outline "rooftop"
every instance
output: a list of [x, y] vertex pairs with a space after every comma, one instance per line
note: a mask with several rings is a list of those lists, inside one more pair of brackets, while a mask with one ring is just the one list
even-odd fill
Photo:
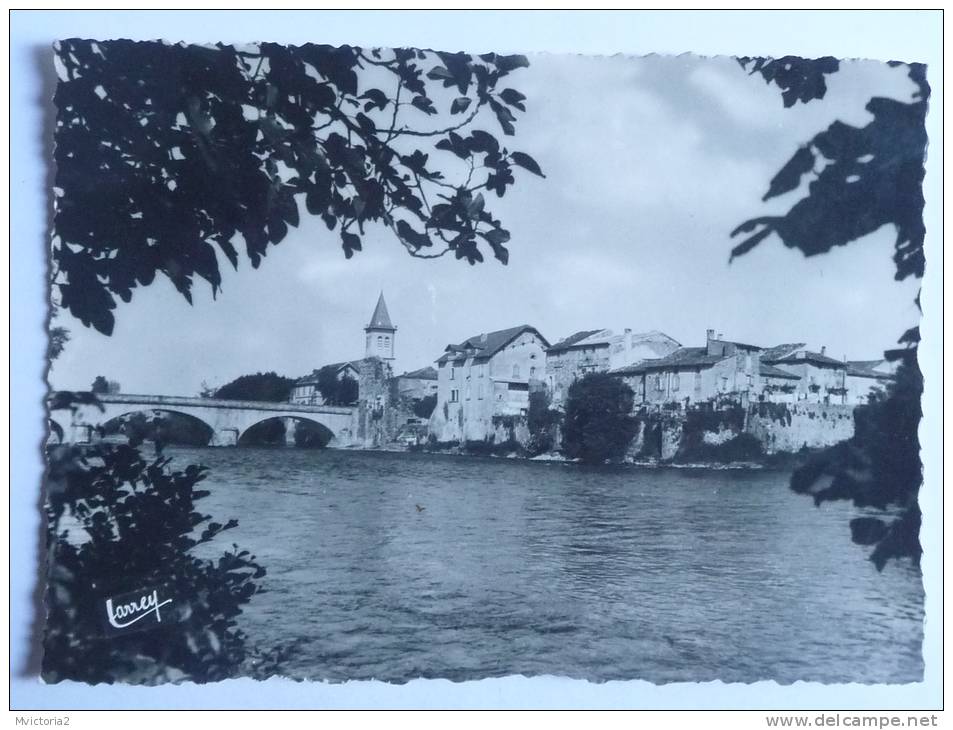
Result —
[[763, 362], [759, 362], [759, 373], [761, 377], [770, 377], [794, 380], [801, 380], [800, 376], [797, 375]]
[[443, 362], [470, 357], [481, 359], [490, 358], [514, 339], [525, 331], [529, 331], [537, 335], [542, 341], [544, 346], [548, 347], [549, 343], [534, 327], [526, 324], [514, 327], [473, 336], [458, 344], [451, 344], [447, 346], [444, 354], [436, 362]]
[[787, 343], [774, 346], [763, 350], [760, 354], [760, 360], [763, 362], [774, 362], [796, 351], [805, 347], [805, 343]]
[[682, 347], [665, 357], [645, 361], [611, 371], [615, 374], [638, 374], [654, 370], [673, 369], [695, 367], [709, 367], [724, 360], [732, 355], [708, 355], [706, 347]]
[[829, 367], [844, 367], [846, 363], [830, 357], [825, 354], [806, 350], [797, 350], [789, 354], [779, 358], [774, 358], [770, 359], [771, 363], [795, 364], [801, 362], [808, 362], [817, 365]]
[[[547, 350], [550, 352], [557, 352], [567, 350], [576, 346], [583, 346], [582, 342], [588, 340], [594, 336], [606, 331], [598, 328], [598, 330], [585, 330], [577, 332], [561, 340]], [[599, 340], [599, 342], [589, 342], [585, 344], [601, 344], [604, 342], [608, 345], [608, 339], [593, 338]]]
[[384, 297], [382, 292], [381, 292], [370, 322], [365, 329], [379, 329], [395, 331], [396, 329], [391, 322]]
[[407, 372], [399, 376], [401, 378], [427, 380], [437, 380], [438, 376], [437, 371], [431, 366], [426, 366], [426, 367]]
[[301, 385], [316, 384], [318, 381], [318, 375], [320, 370], [326, 368], [332, 368], [338, 372], [346, 367], [350, 367], [359, 372], [361, 360], [348, 361], [333, 363], [314, 369], [311, 373], [296, 380], [296, 384]]
[[881, 360], [863, 361], [849, 361], [846, 363], [847, 367], [847, 375], [859, 377], [865, 377], [886, 380], [890, 380], [894, 377], [889, 373], [875, 370], [875, 368], [883, 363], [882, 358]]

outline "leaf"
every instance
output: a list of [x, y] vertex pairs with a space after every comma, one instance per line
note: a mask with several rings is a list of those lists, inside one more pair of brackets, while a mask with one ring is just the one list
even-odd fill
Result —
[[513, 55], [503, 56], [497, 55], [495, 59], [497, 68], [503, 76], [511, 71], [523, 67], [529, 67], [528, 59], [523, 55]]
[[472, 101], [469, 97], [462, 96], [464, 97], [455, 98], [451, 105], [451, 114], [457, 114], [466, 111], [470, 105]]
[[490, 106], [496, 115], [498, 121], [505, 135], [510, 136], [515, 135], [515, 128], [513, 124], [515, 118], [508, 108], [500, 104], [494, 100], [490, 99]]
[[370, 109], [375, 107], [381, 110], [385, 109], [390, 100], [388, 98], [384, 92], [376, 88], [368, 89], [368, 90], [359, 97], [360, 98], [369, 100], [365, 107], [365, 111], [369, 111]]
[[479, 220], [485, 206], [485, 200], [482, 193], [478, 193], [476, 197], [466, 204], [467, 212], [469, 216], [472, 220]]
[[307, 191], [305, 198], [306, 208], [310, 214], [317, 215], [326, 211], [329, 203], [329, 192], [326, 188], [318, 186], [314, 186]]
[[473, 130], [470, 135], [465, 141], [469, 149], [474, 152], [483, 152], [493, 154], [499, 152], [499, 143], [493, 135], [481, 130]]
[[415, 230], [404, 220], [398, 220], [396, 224], [397, 231], [401, 238], [412, 245], [416, 249], [424, 247], [429, 247], [433, 245], [429, 237], [424, 233], [420, 233]]
[[427, 77], [434, 80], [440, 80], [453, 79], [453, 76], [448, 69], [442, 66], [434, 66], [426, 75]]
[[342, 231], [341, 235], [342, 243], [346, 258], [349, 259], [352, 257], [354, 252], [362, 250], [361, 240], [358, 235], [346, 231]]
[[765, 228], [734, 247], [731, 252], [730, 261], [737, 257], [747, 253], [773, 232], [773, 228], [769, 227]]
[[522, 111], [525, 111], [525, 107], [522, 102], [526, 99], [525, 95], [511, 88], [506, 88], [498, 94], [503, 100], [506, 103]]
[[799, 148], [796, 152], [774, 177], [770, 183], [769, 189], [762, 199], [764, 201], [795, 189], [800, 185], [801, 179], [804, 174], [812, 171], [815, 163], [815, 157], [809, 145]]
[[413, 106], [429, 115], [433, 115], [437, 113], [437, 111], [433, 105], [432, 101], [427, 97], [423, 95], [418, 95], [413, 98], [411, 102]]
[[537, 162], [530, 156], [522, 152], [513, 152], [510, 156], [514, 163], [515, 164], [541, 177], [546, 178]]
[[372, 120], [363, 113], [357, 113], [356, 118], [358, 124], [366, 133], [371, 134], [376, 133], [376, 126]]

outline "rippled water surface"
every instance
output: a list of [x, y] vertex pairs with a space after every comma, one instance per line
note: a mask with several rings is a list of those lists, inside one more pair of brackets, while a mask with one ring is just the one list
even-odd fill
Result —
[[400, 682], [422, 676], [463, 680], [514, 674], [554, 674], [594, 680], [643, 679], [654, 682], [722, 680], [741, 681], [907, 682], [920, 680], [923, 596], [919, 571], [894, 563], [879, 574], [866, 558], [866, 550], [851, 543], [847, 522], [854, 513], [846, 504], [815, 508], [809, 499], [789, 492], [786, 472], [616, 468], [463, 457], [365, 452], [244, 449], [174, 450], [175, 464], [204, 463], [211, 469], [200, 509], [220, 521], [234, 517], [241, 523], [226, 539], [254, 552], [269, 572], [262, 582], [269, 592], [254, 597], [239, 622], [253, 641], [267, 647], [296, 639], [298, 648], [285, 673], [302, 678], [342, 680], [374, 678]]

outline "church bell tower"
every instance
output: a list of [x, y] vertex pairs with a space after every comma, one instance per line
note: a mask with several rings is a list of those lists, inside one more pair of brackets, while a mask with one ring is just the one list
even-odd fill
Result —
[[391, 322], [382, 291], [369, 323], [365, 328], [366, 340], [365, 357], [377, 357], [387, 361], [394, 360], [395, 338], [396, 328]]

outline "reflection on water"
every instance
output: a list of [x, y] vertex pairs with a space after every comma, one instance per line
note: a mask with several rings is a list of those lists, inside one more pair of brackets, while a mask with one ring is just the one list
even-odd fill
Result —
[[286, 674], [309, 679], [378, 679], [401, 682], [420, 676], [463, 680], [514, 674], [553, 674], [594, 680], [643, 679], [655, 682], [720, 680], [737, 681], [911, 682], [921, 680], [923, 593], [919, 570], [893, 563], [879, 574], [849, 537], [850, 506], [838, 504], [816, 508], [787, 489], [787, 473], [768, 471], [645, 470], [444, 456], [359, 452], [244, 449], [202, 450], [174, 449], [175, 464], [204, 463], [212, 470], [204, 486], [213, 492], [199, 506], [219, 521], [236, 516], [241, 524], [226, 539], [254, 552], [269, 572], [262, 582], [269, 592], [254, 597], [239, 621], [252, 640], [266, 646], [297, 639], [300, 644]]

